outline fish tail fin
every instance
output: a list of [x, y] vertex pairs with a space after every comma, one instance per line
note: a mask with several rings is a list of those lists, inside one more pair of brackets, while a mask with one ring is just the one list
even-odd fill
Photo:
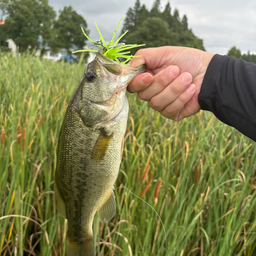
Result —
[[93, 236], [89, 237], [87, 237], [87, 238], [80, 242], [75, 242], [70, 240], [68, 236], [67, 238], [67, 245], [66, 252], [67, 250], [66, 256], [95, 256], [94, 251]]

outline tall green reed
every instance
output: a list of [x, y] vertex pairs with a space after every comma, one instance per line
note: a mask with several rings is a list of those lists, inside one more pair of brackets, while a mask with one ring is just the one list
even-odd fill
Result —
[[[117, 212], [114, 218], [108, 223], [99, 224], [96, 216], [94, 224], [95, 244], [98, 255], [246, 255], [252, 255], [255, 248], [255, 183], [255, 158], [256, 150], [253, 142], [233, 129], [221, 123], [209, 113], [200, 113], [178, 123], [165, 119], [158, 113], [149, 109], [148, 104], [139, 100], [135, 95], [129, 95], [130, 112], [120, 173], [116, 183]], [[0, 247], [1, 255], [65, 255], [65, 238], [67, 222], [56, 213], [53, 191], [53, 180], [56, 161], [56, 150], [59, 131], [68, 102], [82, 75], [85, 64], [71, 65], [64, 63], [53, 63], [28, 55], [18, 57], [0, 54], [0, 166], [1, 170], [0, 183]], [[157, 215], [148, 204], [150, 204], [160, 216], [166, 231], [166, 235]], [[141, 196], [144, 201], [137, 198]]]

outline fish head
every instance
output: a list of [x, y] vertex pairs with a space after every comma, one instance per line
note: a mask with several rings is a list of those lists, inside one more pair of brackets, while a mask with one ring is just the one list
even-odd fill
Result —
[[96, 56], [94, 60], [88, 64], [84, 76], [84, 82], [85, 90], [85, 97], [93, 102], [103, 102], [107, 101], [116, 94], [122, 91], [125, 91], [127, 86], [132, 79], [137, 75], [145, 71], [146, 67], [144, 64], [138, 67], [131, 67], [120, 64], [110, 59], [103, 55], [101, 51], [99, 51]]
[[78, 103], [80, 107], [78, 107], [81, 116], [86, 126], [93, 127], [97, 123], [106, 122], [116, 117], [122, 109], [126, 98], [126, 88], [130, 81], [137, 75], [144, 72], [147, 66], [143, 65], [135, 67], [126, 66], [118, 63], [104, 56], [101, 51], [99, 51], [92, 62], [88, 63], [80, 86]]

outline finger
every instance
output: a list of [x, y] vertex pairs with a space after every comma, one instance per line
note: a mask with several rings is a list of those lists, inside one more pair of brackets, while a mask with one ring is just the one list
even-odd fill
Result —
[[139, 92], [145, 90], [153, 81], [154, 80], [153, 76], [149, 73], [144, 73], [135, 77], [130, 83], [127, 88], [127, 91], [131, 93]]
[[[148, 69], [151, 70], [162, 67], [167, 64], [165, 63], [165, 58], [168, 57], [169, 53], [172, 48], [164, 46], [165, 47], [150, 48], [146, 48], [138, 50], [135, 55], [136, 57], [131, 60], [129, 64], [130, 66], [134, 67], [138, 66], [142, 64], [146, 64]], [[173, 62], [172, 65], [174, 65]]]
[[195, 114], [196, 113], [200, 110], [200, 106], [198, 102], [198, 97], [195, 97], [196, 92], [191, 100], [186, 104], [177, 117], [177, 121], [182, 120], [182, 119], [190, 116]]
[[148, 87], [144, 90], [138, 93], [138, 96], [143, 100], [149, 101], [150, 99], [164, 90], [175, 78], [179, 75], [180, 71], [179, 67], [175, 66], [169, 66], [154, 76], [154, 80], [149, 87]]
[[134, 56], [137, 56], [131, 59], [133, 60], [130, 61], [128, 65], [132, 67], [136, 67], [141, 65], [146, 64], [146, 60], [142, 55], [142, 53], [140, 56], [140, 52], [143, 50], [139, 50], [139, 52], [138, 50]]
[[190, 73], [184, 72], [172, 82], [162, 91], [158, 94], [151, 98], [149, 103], [152, 108], [160, 112], [169, 105], [177, 99], [189, 86], [192, 82], [192, 77]]
[[184, 118], [186, 113], [182, 112], [187, 103], [189, 103], [193, 96], [195, 92], [196, 88], [194, 84], [190, 84], [188, 88], [173, 102], [163, 109], [160, 113], [164, 116], [168, 118], [173, 120], [178, 121]]

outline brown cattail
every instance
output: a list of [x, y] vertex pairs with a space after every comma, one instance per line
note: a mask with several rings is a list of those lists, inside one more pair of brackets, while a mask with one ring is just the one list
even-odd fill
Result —
[[140, 195], [140, 198], [142, 198], [150, 187], [151, 185], [152, 184], [147, 184], [143, 189]]
[[195, 175], [194, 183], [196, 184], [198, 182], [199, 176], [199, 172], [200, 172], [198, 168]]
[[22, 128], [20, 124], [18, 124], [17, 129], [17, 144], [20, 144], [21, 140], [21, 138]]
[[140, 171], [137, 171], [136, 175], [137, 181], [138, 183], [140, 180]]
[[23, 129], [22, 138], [22, 152], [24, 152], [25, 143], [26, 135], [26, 128]]
[[150, 165], [148, 164], [147, 163], [143, 173], [142, 180], [141, 180], [143, 184], [145, 181], [150, 168]]
[[148, 180], [148, 184], [151, 184], [152, 180], [153, 172], [150, 172]]
[[46, 116], [47, 115], [43, 115], [43, 116], [40, 121], [40, 125], [41, 127], [43, 123]]
[[154, 198], [157, 199], [159, 195], [160, 190], [162, 183], [162, 179], [160, 178], [157, 183], [156, 186], [154, 194]]
[[1, 141], [1, 145], [3, 145], [5, 140], [5, 131], [3, 126], [2, 128]]

